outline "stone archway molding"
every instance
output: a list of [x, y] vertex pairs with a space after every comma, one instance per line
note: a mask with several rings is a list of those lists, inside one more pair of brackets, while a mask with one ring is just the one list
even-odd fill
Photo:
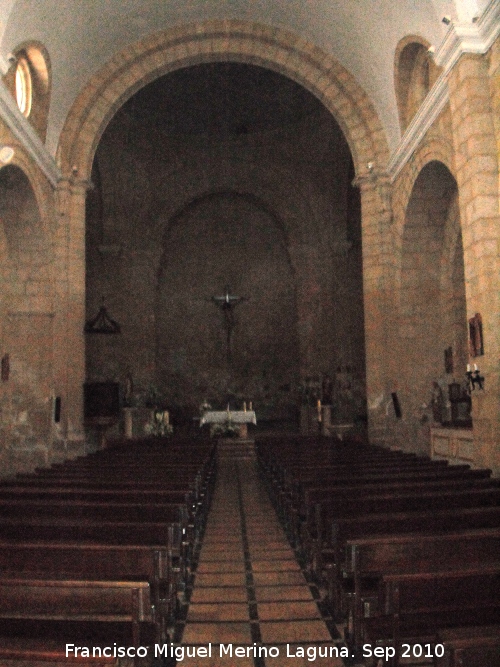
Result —
[[61, 135], [58, 151], [58, 158], [63, 174], [89, 179], [95, 150], [108, 123], [120, 107], [137, 91], [159, 77], [180, 68], [208, 62], [242, 62], [267, 68], [286, 76], [304, 87], [319, 99], [335, 118], [344, 133], [353, 156], [356, 173], [359, 177], [368, 170], [367, 163], [375, 164], [378, 170], [384, 170], [389, 158], [389, 149], [382, 125], [368, 97], [351, 74], [332, 57], [299, 36], [285, 30], [255, 23], [232, 20], [198, 22], [175, 27], [149, 36], [118, 54], [91, 78], [72, 106]]

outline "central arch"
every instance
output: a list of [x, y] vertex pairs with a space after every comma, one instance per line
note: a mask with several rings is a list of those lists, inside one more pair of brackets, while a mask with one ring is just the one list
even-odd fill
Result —
[[58, 154], [63, 174], [74, 175], [77, 169], [79, 178], [89, 178], [95, 150], [107, 124], [124, 102], [142, 87], [161, 76], [180, 68], [207, 62], [240, 62], [257, 65], [273, 70], [297, 82], [318, 98], [332, 114], [343, 131], [352, 153], [356, 174], [360, 176], [368, 172], [368, 162], [383, 170], [389, 158], [389, 149], [381, 123], [368, 97], [352, 75], [331, 56], [297, 35], [279, 28], [232, 20], [199, 22], [176, 27], [150, 36], [125, 49], [91, 78], [72, 106], [61, 135]]
[[[149, 83], [168, 73], [197, 64], [220, 62], [236, 62], [259, 66], [276, 72], [296, 82], [314, 95], [333, 116], [343, 133], [350, 150], [358, 183], [367, 183], [361, 189], [363, 242], [363, 262], [367, 263], [365, 274], [365, 302], [370, 301], [370, 312], [365, 317], [366, 330], [374, 340], [368, 341], [367, 376], [368, 395], [378, 393], [381, 380], [376, 370], [381, 342], [378, 330], [370, 321], [379, 312], [380, 291], [377, 286], [378, 256], [379, 242], [373, 231], [380, 229], [380, 213], [384, 211], [384, 172], [389, 156], [389, 149], [382, 125], [369, 98], [352, 75], [331, 56], [295, 34], [281, 29], [255, 23], [224, 20], [202, 22], [179, 26], [151, 35], [126, 48], [92, 76], [73, 104], [62, 131], [56, 157], [64, 177], [59, 186], [61, 222], [72, 241], [71, 251], [67, 258], [67, 300], [61, 307], [67, 322], [69, 356], [66, 364], [68, 420], [68, 428], [74, 439], [83, 437], [83, 401], [80, 388], [85, 377], [85, 344], [82, 333], [85, 316], [85, 191], [89, 187], [95, 153], [103, 134], [112, 118], [128, 99]], [[382, 187], [371, 187], [380, 174]]]

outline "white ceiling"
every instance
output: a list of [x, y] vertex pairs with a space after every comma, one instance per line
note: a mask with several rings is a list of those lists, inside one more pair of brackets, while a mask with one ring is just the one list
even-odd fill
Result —
[[45, 46], [50, 56], [52, 68], [52, 92], [47, 143], [48, 150], [54, 155], [59, 136], [72, 103], [91, 75], [108, 61], [118, 51], [151, 33], [187, 22], [223, 18], [245, 20], [283, 28], [297, 33], [337, 59], [354, 76], [373, 102], [385, 129], [390, 147], [394, 149], [398, 144], [400, 136], [394, 90], [394, 55], [398, 41], [408, 35], [419, 35], [436, 46], [443, 40], [447, 28], [440, 19], [447, 14], [454, 20], [472, 20], [489, 0], [0, 0], [0, 56], [4, 56], [27, 40], [37, 40]]

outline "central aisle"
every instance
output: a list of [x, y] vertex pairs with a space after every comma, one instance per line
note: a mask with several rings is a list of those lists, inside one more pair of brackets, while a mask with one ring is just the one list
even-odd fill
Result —
[[[337, 657], [313, 658], [313, 652], [334, 649], [339, 640], [332, 619], [321, 613], [322, 606], [318, 590], [307, 582], [279, 523], [265, 490], [258, 480], [255, 461], [220, 459], [216, 487], [195, 575], [185, 626], [177, 638], [184, 645], [212, 646], [212, 657], [189, 658], [183, 664], [202, 667], [300, 667], [313, 664], [318, 666], [341, 667], [344, 663]], [[278, 657], [258, 657], [260, 646], [273, 647], [272, 653]], [[243, 646], [252, 648], [249, 657], [237, 657], [234, 650]], [[221, 655], [220, 644], [232, 644], [233, 656]]]

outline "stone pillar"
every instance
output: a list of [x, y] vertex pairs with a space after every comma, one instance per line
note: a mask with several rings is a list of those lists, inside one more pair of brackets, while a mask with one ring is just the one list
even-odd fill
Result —
[[66, 442], [68, 449], [78, 452], [84, 449], [83, 404], [83, 386], [85, 379], [85, 344], [84, 335], [85, 313], [85, 197], [89, 185], [87, 181], [72, 179], [64, 179], [58, 187], [59, 215], [55, 232], [56, 282], [56, 331], [54, 355], [58, 388], [58, 393], [61, 397], [61, 436]]
[[472, 410], [474, 433], [474, 464], [500, 470], [500, 424], [499, 373], [498, 360], [500, 356], [500, 263], [499, 259], [500, 237], [498, 155], [495, 137], [494, 114], [487, 56], [464, 53], [449, 76], [450, 105], [456, 162], [456, 175], [459, 191], [459, 200], [463, 239], [467, 310], [468, 319], [476, 313], [481, 313], [483, 325], [484, 356], [472, 358], [470, 363], [477, 363], [485, 379], [485, 391], [473, 391]]
[[126, 407], [123, 408], [124, 430], [124, 438], [133, 438], [133, 408]]
[[396, 335], [395, 326], [397, 312], [393, 287], [393, 264], [395, 256], [392, 240], [392, 222], [390, 188], [390, 182], [384, 174], [370, 173], [364, 176], [356, 178], [353, 184], [359, 187], [361, 196], [364, 312], [366, 363], [366, 380], [369, 440], [373, 444], [389, 444], [390, 435], [388, 431], [386, 408], [392, 389], [390, 382], [390, 372], [391, 360], [394, 356], [389, 354], [390, 347]]
[[322, 435], [329, 436], [331, 427], [331, 411], [332, 405], [322, 405], [322, 416], [321, 429]]

